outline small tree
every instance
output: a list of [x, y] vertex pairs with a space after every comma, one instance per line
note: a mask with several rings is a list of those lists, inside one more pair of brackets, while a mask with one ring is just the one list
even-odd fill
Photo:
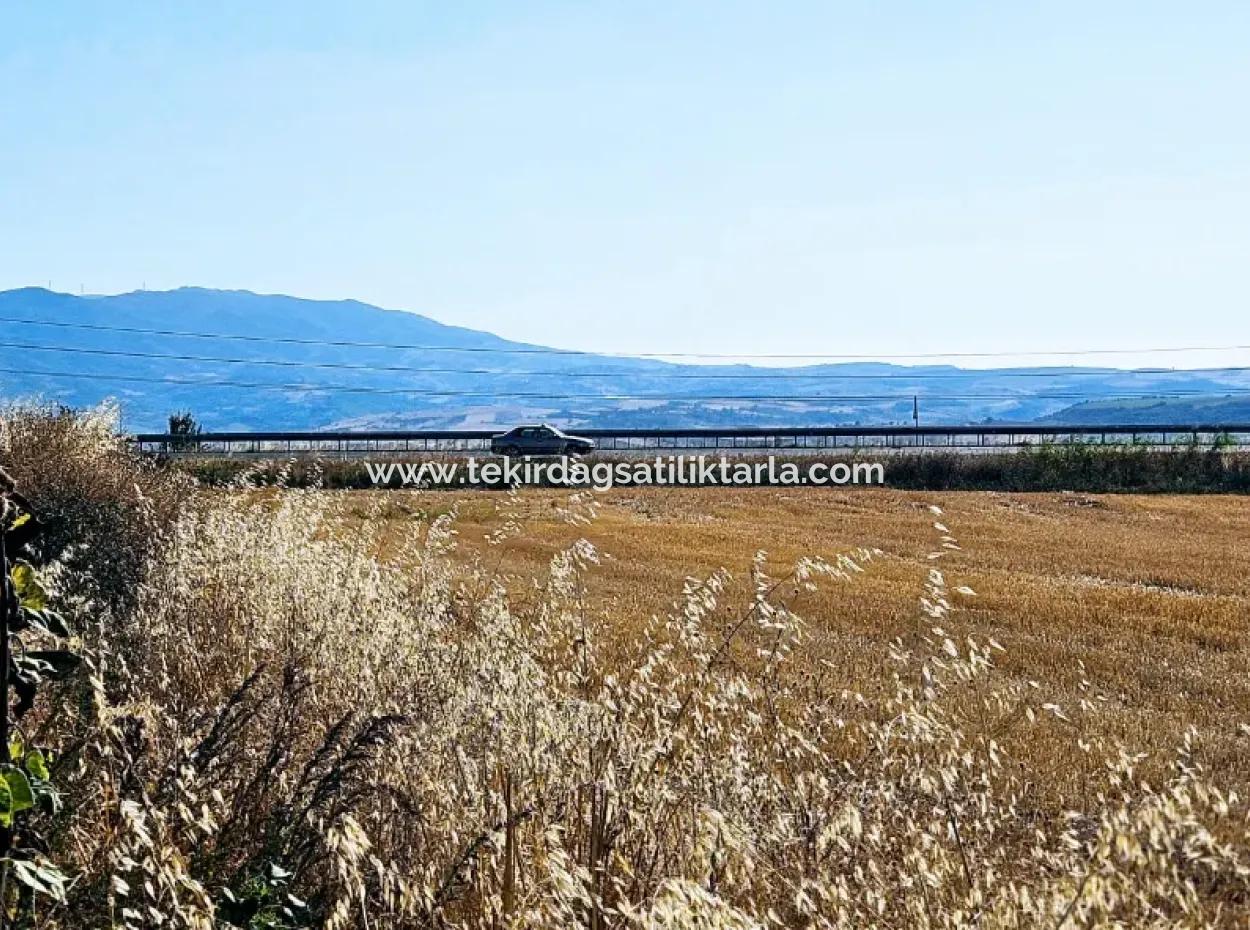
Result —
[[168, 432], [171, 437], [170, 447], [174, 451], [179, 451], [191, 448], [194, 444], [194, 438], [200, 434], [201, 428], [191, 411], [180, 411], [170, 415], [168, 419]]

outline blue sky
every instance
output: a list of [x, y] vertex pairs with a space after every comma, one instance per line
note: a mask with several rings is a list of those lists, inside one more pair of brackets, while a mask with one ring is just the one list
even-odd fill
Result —
[[[1250, 245], [1250, 3], [1083, 3], [325, 3], [295, 2], [5, 4], [0, 10], [0, 288], [33, 284], [100, 293], [195, 284], [317, 297], [353, 297], [535, 342], [606, 351], [903, 353], [1245, 343]], [[1198, 356], [1187, 362], [1247, 361], [1244, 355]]]

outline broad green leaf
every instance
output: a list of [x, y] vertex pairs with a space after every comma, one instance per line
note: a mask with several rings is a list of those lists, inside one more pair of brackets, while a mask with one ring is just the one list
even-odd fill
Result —
[[36, 582], [30, 586], [24, 594], [20, 596], [19, 602], [22, 606], [30, 609], [42, 611], [47, 607], [47, 595], [45, 589]]
[[39, 749], [34, 749], [26, 754], [24, 760], [24, 764], [27, 771], [36, 778], [46, 782], [50, 780], [50, 772], [47, 765], [47, 761], [43, 753]]
[[0, 765], [0, 779], [5, 783], [9, 796], [8, 812], [10, 816], [33, 807], [35, 801], [29, 780], [25, 772], [17, 766], [5, 763]]
[[14, 563], [10, 573], [16, 590], [19, 596], [22, 596], [25, 592], [34, 582], [34, 569], [30, 564], [24, 560], [16, 560]]
[[10, 572], [19, 601], [22, 606], [35, 611], [43, 610], [47, 604], [47, 592], [39, 582], [34, 567], [24, 560], [17, 560]]

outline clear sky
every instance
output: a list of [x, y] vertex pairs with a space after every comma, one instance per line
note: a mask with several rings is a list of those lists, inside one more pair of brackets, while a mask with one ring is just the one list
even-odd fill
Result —
[[1250, 343], [1250, 3], [679, 2], [553, 3], [90, 2], [0, 4], [0, 288], [34, 284], [100, 293], [195, 284], [317, 297], [352, 297], [534, 342], [606, 351], [905, 352]]

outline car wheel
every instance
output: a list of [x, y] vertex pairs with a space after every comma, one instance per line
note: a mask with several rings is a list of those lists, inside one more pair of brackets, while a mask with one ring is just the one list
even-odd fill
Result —
[[519, 448], [513, 445], [508, 445], [501, 447], [500, 454], [506, 457], [515, 457], [519, 455]]

